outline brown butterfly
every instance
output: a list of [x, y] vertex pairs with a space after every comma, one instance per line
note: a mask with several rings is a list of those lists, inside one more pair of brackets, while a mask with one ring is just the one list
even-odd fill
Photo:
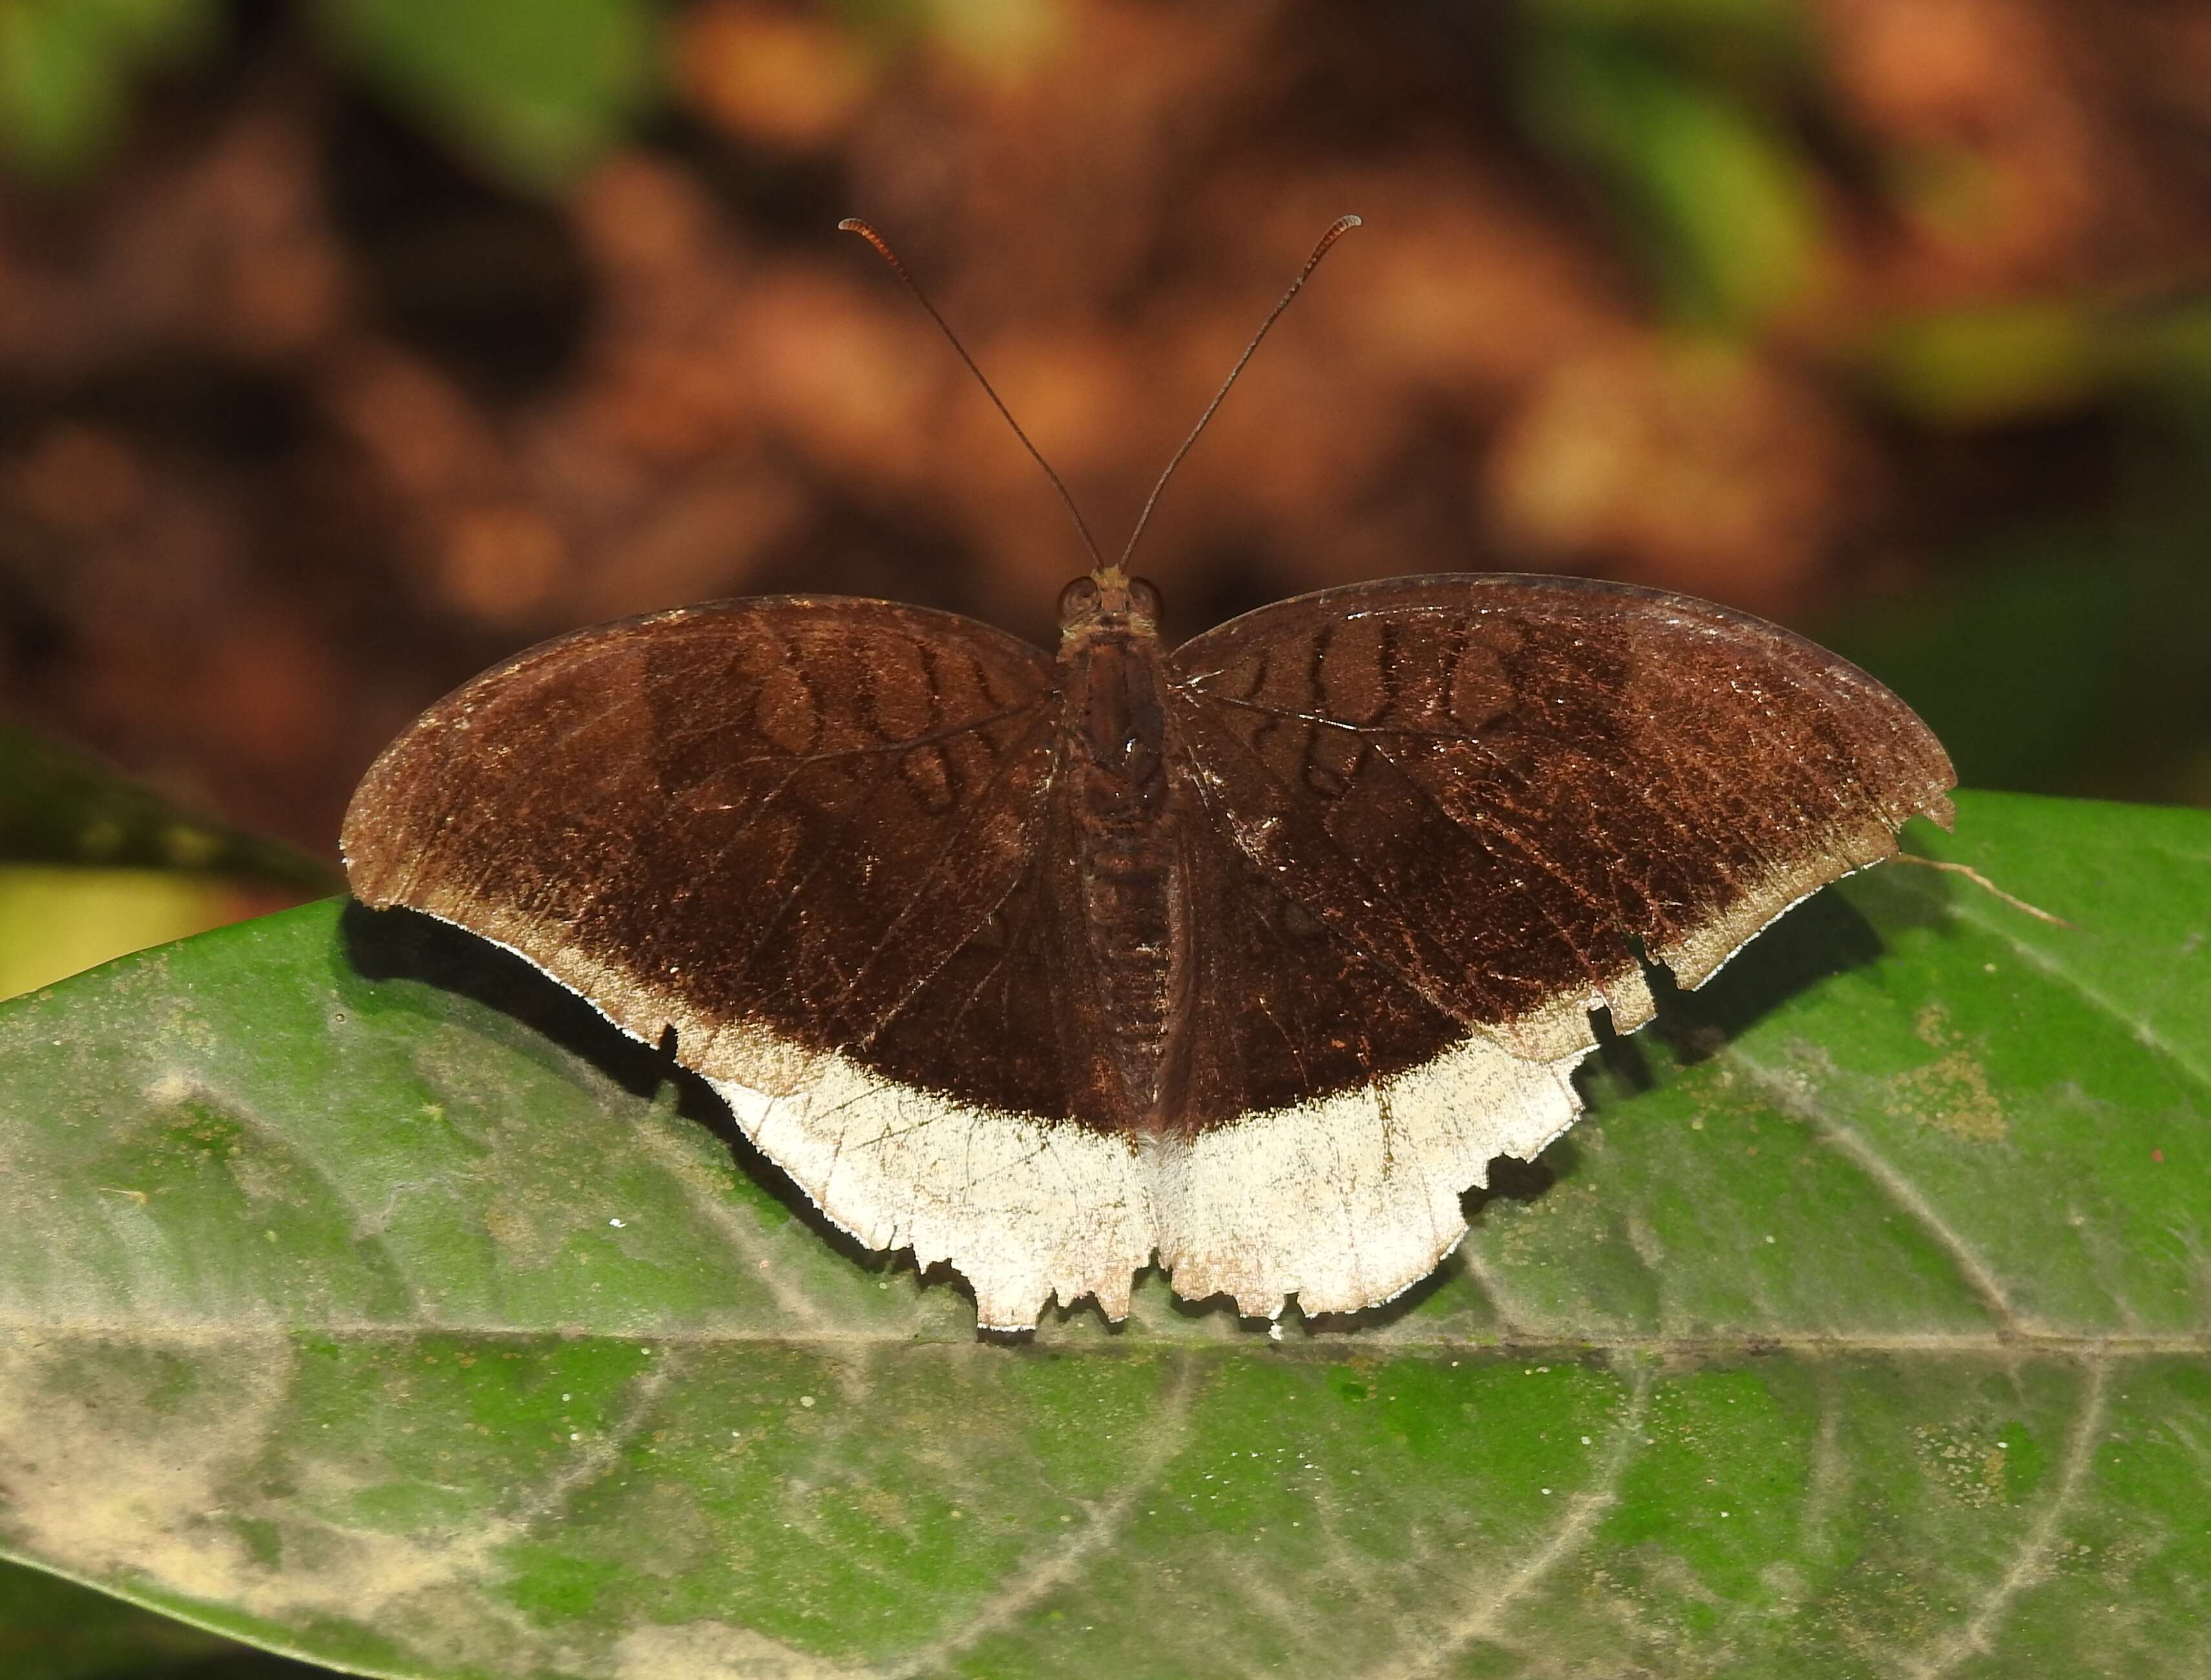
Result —
[[1464, 1233], [1460, 1197], [1500, 1154], [1531, 1159], [1578, 1114], [1571, 1072], [1594, 1045], [1593, 1010], [1629, 1033], [1653, 1013], [1638, 951], [1693, 987], [1782, 912], [1828, 881], [1894, 853], [1897, 828], [1917, 813], [1948, 822], [1954, 771], [1938, 743], [1900, 700], [1847, 662], [1759, 619], [1675, 595], [1590, 581], [1496, 574], [1421, 576], [1326, 591], [1268, 606], [1168, 649], [1153, 586], [1104, 561], [1063, 591], [1056, 654], [963, 616], [875, 600], [803, 596], [717, 603], [578, 632], [526, 652], [439, 701], [378, 759], [348, 811], [342, 844], [354, 892], [372, 906], [409, 905], [514, 950], [643, 1040], [663, 1041], [726, 1098], [745, 1132], [837, 1223], [868, 1246], [950, 1261], [972, 1285], [983, 1326], [1030, 1327], [1051, 1297], [1126, 1314], [1133, 1277], [1156, 1258], [1186, 1298], [1229, 1295], [1245, 1314], [1351, 1311], [1385, 1301], [1425, 1276]]

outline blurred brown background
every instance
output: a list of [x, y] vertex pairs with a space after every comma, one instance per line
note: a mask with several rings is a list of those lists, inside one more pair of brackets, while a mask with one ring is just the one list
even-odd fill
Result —
[[806, 588], [948, 605], [1048, 639], [1056, 590], [1085, 562], [1051, 491], [921, 312], [837, 218], [863, 214], [888, 233], [1111, 543], [1311, 242], [1342, 211], [1364, 215], [1264, 349], [1169, 491], [1140, 557], [1182, 633], [1285, 593], [1395, 573], [1506, 567], [1592, 573], [1705, 594], [1805, 628], [1898, 686], [1948, 741], [1968, 784], [2211, 804], [2211, 6], [2162, 0], [1445, 0], [1366, 4], [1147, 0], [852, 0], [843, 5], [628, 0], [0, 0], [0, 709], [221, 814], [327, 855], [350, 786], [382, 743], [443, 690], [524, 644], [575, 625], [717, 596]]

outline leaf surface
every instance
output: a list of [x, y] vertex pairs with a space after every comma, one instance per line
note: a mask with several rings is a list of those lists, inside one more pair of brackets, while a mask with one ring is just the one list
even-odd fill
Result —
[[1267, 1333], [1148, 1283], [1124, 1331], [1075, 1312], [1025, 1340], [978, 1339], [957, 1281], [862, 1256], [794, 1204], [697, 1085], [512, 961], [419, 919], [314, 905], [124, 960], [0, 1009], [0, 1545], [18, 1558], [268, 1647], [377, 1674], [726, 1680], [731, 1676], [1108, 1675], [2196, 1675], [2211, 1654], [2211, 815], [1980, 795], [1929, 847], [2071, 924], [2053, 926], [1954, 873], [1888, 864], [1795, 911], [1705, 989], [1590, 1064], [1591, 1113], [1536, 1165], [1500, 1174], [1457, 1258], [1390, 1309]]

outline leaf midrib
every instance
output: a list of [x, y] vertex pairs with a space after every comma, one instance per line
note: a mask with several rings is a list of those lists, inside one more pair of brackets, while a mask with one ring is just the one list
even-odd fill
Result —
[[1753, 1331], [1706, 1334], [1635, 1333], [1482, 1337], [1388, 1335], [1266, 1344], [1263, 1349], [1228, 1340], [1038, 1340], [1014, 1344], [951, 1335], [871, 1335], [852, 1331], [681, 1327], [629, 1331], [521, 1327], [467, 1322], [348, 1320], [162, 1323], [133, 1319], [73, 1319], [0, 1315], [0, 1336], [156, 1338], [172, 1343], [215, 1344], [315, 1337], [363, 1343], [463, 1338], [494, 1343], [604, 1343], [667, 1348], [754, 1348], [791, 1350], [973, 1349], [978, 1357], [1136, 1357], [1187, 1355], [1277, 1361], [1338, 1360], [1349, 1356], [1475, 1355], [1496, 1357], [1625, 1356], [1680, 1358], [1772, 1356], [1981, 1357], [2021, 1354], [2090, 1359], [2211, 1356], [2211, 1328], [2168, 1332], [2098, 1332], [2018, 1329], [1967, 1334], [1953, 1331], [1888, 1332]]

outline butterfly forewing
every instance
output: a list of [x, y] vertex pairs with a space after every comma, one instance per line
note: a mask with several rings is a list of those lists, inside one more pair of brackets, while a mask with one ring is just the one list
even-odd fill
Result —
[[1918, 811], [1947, 817], [1953, 773], [1938, 743], [1902, 703], [1847, 663], [1772, 626], [1680, 597], [1575, 580], [1487, 576], [1408, 579], [1324, 592], [1260, 609], [1177, 650], [1178, 719], [1194, 798], [1256, 867], [1263, 889], [1287, 896], [1445, 1013], [1536, 1058], [1568, 1054], [1589, 1041], [1585, 1009], [1607, 1002], [1626, 1028], [1649, 1015], [1631, 938], [1693, 985], [1775, 913], [1820, 883], [1894, 851], [1894, 828]]
[[1026, 1006], [1051, 990], [1036, 971], [1043, 947], [1003, 913], [1032, 865], [1050, 800], [1054, 747], [1051, 663], [1036, 649], [973, 621], [881, 603], [793, 597], [699, 609], [564, 638], [477, 679], [435, 707], [373, 768], [349, 813], [344, 844], [356, 893], [373, 904], [405, 903], [499, 940], [587, 996], [620, 1026], [649, 1040], [675, 1025], [684, 1062], [710, 1075], [749, 1073], [760, 1026], [801, 1052], [860, 1047], [908, 1012], [932, 1025], [947, 1064], [965, 1067], [974, 1101], [1067, 1101], [1048, 1061], [999, 1054], [1001, 1020], [967, 1015], [991, 1052], [958, 1057], [960, 1010], [923, 997], [941, 969], [978, 937], [994, 945], [994, 973], [974, 989]]

